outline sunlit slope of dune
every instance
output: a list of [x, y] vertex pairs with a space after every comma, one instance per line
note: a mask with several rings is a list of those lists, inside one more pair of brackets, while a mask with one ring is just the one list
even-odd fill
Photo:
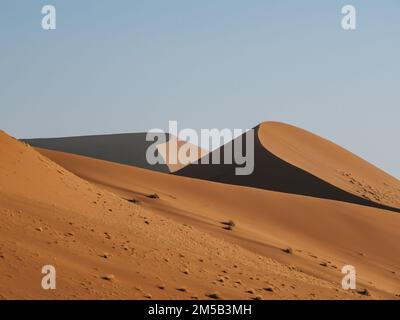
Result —
[[[224, 164], [223, 162], [226, 145], [212, 152], [221, 154], [221, 164], [191, 164], [174, 173], [177, 175], [269, 190], [348, 202], [400, 212], [400, 182], [376, 167], [331, 142], [298, 128], [285, 124], [273, 122], [265, 122], [255, 128], [254, 151], [254, 172], [249, 175], [237, 175], [235, 171], [237, 166], [233, 164]], [[241, 136], [236, 139], [243, 139], [244, 146], [246, 140]], [[234, 148], [231, 141], [228, 148]]]
[[262, 145], [268, 150], [276, 156], [295, 166], [304, 170], [341, 189], [368, 200], [385, 205], [393, 207], [400, 208], [400, 181], [370, 163], [337, 145], [327, 140], [302, 129], [287, 124], [275, 122], [266, 122], [261, 125], [258, 132], [258, 136]]
[[[164, 160], [168, 168], [171, 173], [175, 172], [183, 168], [189, 164], [194, 162], [208, 153], [208, 151], [186, 141], [179, 140], [175, 136], [171, 135], [169, 139], [166, 143], [158, 144], [157, 149], [160, 154]], [[184, 155], [184, 157], [180, 158], [180, 155]]]

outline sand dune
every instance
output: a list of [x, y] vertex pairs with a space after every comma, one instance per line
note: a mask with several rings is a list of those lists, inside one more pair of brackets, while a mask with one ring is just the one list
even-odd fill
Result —
[[[368, 288], [374, 298], [396, 298], [400, 291], [400, 264], [399, 249], [400, 217], [396, 212], [345, 202], [233, 185], [218, 183], [161, 173], [63, 153], [45, 150], [39, 150], [45, 155], [79, 176], [126, 199], [139, 202], [141, 207], [203, 231], [211, 235], [260, 255], [272, 258], [308, 275], [333, 284], [340, 291], [341, 269], [346, 264], [354, 265], [357, 269], [358, 288]], [[233, 231], [226, 230], [222, 223], [232, 219], [236, 225]], [[293, 249], [293, 254], [288, 254], [281, 250], [289, 247]], [[292, 290], [286, 284], [280, 284], [280, 290]], [[310, 298], [322, 296], [303, 295], [296, 293], [297, 297]], [[156, 193], [161, 199], [152, 199], [147, 196]], [[359, 298], [359, 295], [352, 293], [352, 298]]]
[[[190, 142], [179, 140], [174, 135], [169, 135], [169, 139], [166, 143], [158, 144], [157, 149], [160, 153], [168, 167], [169, 172], [173, 173], [183, 168], [189, 164], [194, 162], [208, 153], [208, 151], [201, 148], [190, 143]], [[183, 150], [189, 163], [181, 163], [179, 156], [180, 150]]]
[[[278, 298], [359, 298], [358, 294], [346, 292], [338, 288], [337, 283], [305, 273], [295, 267], [282, 264], [268, 257], [262, 256], [215, 235], [199, 230], [196, 226], [174, 221], [163, 215], [169, 204], [176, 202], [185, 205], [185, 199], [176, 200], [174, 194], [182, 198], [186, 191], [188, 196], [199, 191], [204, 195], [207, 190], [197, 190], [202, 183], [204, 189], [216, 185], [222, 195], [231, 191], [217, 184], [198, 182], [191, 183], [189, 179], [93, 159], [51, 151], [46, 154], [59, 157], [61, 166], [55, 163], [28, 146], [0, 132], [0, 298], [49, 299], [119, 298], [136, 299], [206, 299], [210, 293], [218, 292], [217, 296], [225, 299]], [[129, 202], [105, 189], [127, 192], [130, 196], [155, 190], [154, 187], [165, 188], [160, 200], [141, 197], [147, 204]], [[57, 271], [57, 290], [43, 290], [40, 285], [42, 277], [41, 270], [44, 265], [53, 265]], [[95, 186], [65, 169], [62, 162], [84, 176], [83, 171], [97, 179], [106, 179]], [[390, 221], [389, 227], [398, 229], [397, 221], [390, 215], [381, 214]], [[212, 203], [214, 197], [202, 198], [199, 209]], [[157, 203], [160, 209], [152, 209], [149, 203]], [[227, 213], [216, 211], [220, 215], [228, 217]], [[385, 242], [390, 250], [394, 244]], [[226, 233], [218, 226], [218, 233]], [[388, 237], [394, 231], [389, 229]], [[235, 214], [241, 213], [239, 207]], [[183, 182], [181, 186], [173, 184]], [[152, 185], [159, 182], [160, 186]]]
[[269, 122], [260, 126], [259, 133], [259, 137], [262, 144], [265, 148], [278, 157], [297, 167], [302, 169], [341, 189], [358, 196], [374, 202], [396, 208], [400, 208], [400, 181], [383, 171], [352, 153], [329, 141], [304, 130], [286, 124], [274, 122]]
[[[209, 164], [203, 165], [193, 164], [185, 167], [175, 173], [177, 175], [269, 190], [348, 202], [400, 212], [400, 182], [371, 164], [329, 141], [301, 129], [286, 124], [274, 122], [265, 122], [255, 128], [255, 157], [254, 162], [255, 170], [251, 175], [241, 176], [235, 174], [236, 164]], [[221, 154], [223, 160], [225, 146], [212, 152]], [[242, 136], [236, 139], [242, 139], [245, 146], [245, 140]]]
[[[150, 141], [145, 140], [147, 133], [129, 133], [125, 134], [98, 135], [57, 138], [33, 139], [23, 139], [21, 140], [33, 146], [59, 151], [71, 153], [109, 161], [153, 170], [163, 172], [175, 172], [188, 164], [183, 164], [178, 161], [173, 161], [175, 155], [177, 155], [180, 149], [184, 147], [189, 148], [194, 146], [188, 142], [179, 140], [173, 135], [166, 134], [166, 142], [158, 141], [155, 134], [149, 134]], [[146, 158], [146, 151], [154, 142], [164, 161], [163, 163], [153, 165], [149, 164]], [[194, 161], [208, 152], [196, 146], [196, 152], [190, 153], [190, 161]]]

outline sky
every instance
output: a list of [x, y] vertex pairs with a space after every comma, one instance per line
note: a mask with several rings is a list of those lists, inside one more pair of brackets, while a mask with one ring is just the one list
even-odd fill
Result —
[[[177, 120], [180, 128], [251, 128], [266, 120], [282, 121], [301, 127], [333, 141], [400, 178], [400, 150], [398, 146], [400, 110], [400, 2], [396, 0], [329, 1], [311, 0], [192, 0], [84, 0], [2, 0], [0, 12], [0, 128], [18, 138], [56, 137], [106, 133], [141, 132], [156, 128], [167, 129], [169, 120]], [[357, 14], [357, 30], [346, 31], [341, 28], [341, 8], [348, 3], [355, 6]], [[41, 7], [48, 4], [56, 6], [57, 30], [44, 31], [41, 26]]]

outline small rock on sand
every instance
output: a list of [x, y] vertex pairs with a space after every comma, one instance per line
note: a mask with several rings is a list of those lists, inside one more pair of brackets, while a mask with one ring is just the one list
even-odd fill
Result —
[[357, 293], [361, 294], [359, 295], [370, 296], [370, 291], [369, 293], [368, 289], [361, 289], [357, 290]]
[[213, 299], [222, 299], [222, 297], [220, 293], [218, 292], [210, 292], [212, 293], [208, 293], [206, 296]]
[[107, 275], [103, 275], [101, 278], [104, 280], [110, 281], [114, 281], [115, 280], [115, 276], [113, 274], [109, 274]]

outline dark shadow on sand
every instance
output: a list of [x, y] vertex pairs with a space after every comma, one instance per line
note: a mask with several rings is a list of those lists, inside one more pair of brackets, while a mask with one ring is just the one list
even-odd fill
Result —
[[[128, 133], [126, 134], [100, 135], [56, 138], [30, 139], [21, 140], [35, 147], [47, 149], [69, 153], [122, 164], [129, 165], [161, 172], [169, 172], [169, 167], [165, 164], [160, 164], [150, 165], [146, 159], [146, 152], [149, 146], [155, 142], [146, 140], [146, 133]], [[167, 140], [170, 138], [167, 134]]]

